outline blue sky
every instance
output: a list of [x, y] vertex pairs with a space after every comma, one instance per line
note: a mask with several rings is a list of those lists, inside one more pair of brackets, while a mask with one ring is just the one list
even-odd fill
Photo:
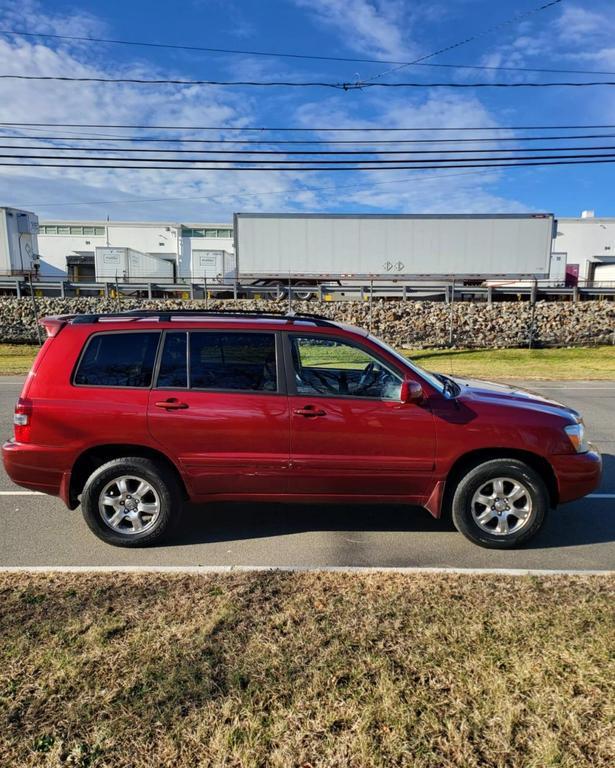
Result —
[[[612, 191], [613, 165], [477, 171], [423, 171], [268, 173], [0, 168], [0, 204], [29, 207], [43, 218], [97, 218], [183, 221], [230, 220], [233, 211], [432, 212], [487, 212], [552, 211], [561, 216], [578, 215], [582, 209], [593, 208], [598, 215], [615, 215]], [[445, 89], [343, 91], [182, 87], [1, 81], [0, 86], [0, 121], [190, 125], [335, 127], [344, 126], [503, 126], [540, 124], [615, 123], [615, 89]], [[89, 0], [78, 3], [3, 0], [0, 4], [0, 28], [5, 29], [323, 55], [410, 60], [474, 34], [539, 4], [536, 0], [494, 3], [490, 0], [196, 0], [177, 2]], [[379, 64], [296, 60], [175, 51], [0, 35], [0, 73], [219, 79], [269, 79], [345, 81], [368, 78], [388, 68]], [[610, 1], [564, 2], [434, 58], [432, 63], [615, 70], [615, 19]], [[583, 76], [544, 75], [410, 67], [390, 79], [469, 82], [579, 79]], [[24, 135], [42, 135], [30, 129]]]

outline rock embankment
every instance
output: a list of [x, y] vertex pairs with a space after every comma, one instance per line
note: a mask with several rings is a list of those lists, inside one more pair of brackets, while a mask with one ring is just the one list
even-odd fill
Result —
[[[294, 310], [318, 313], [336, 320], [365, 327], [396, 347], [440, 347], [449, 345], [452, 331], [452, 344], [458, 347], [514, 347], [527, 345], [533, 321], [533, 341], [536, 346], [557, 346], [611, 344], [615, 342], [615, 302], [604, 301], [568, 302], [537, 302], [533, 312], [529, 302], [497, 302], [490, 306], [485, 303], [457, 302], [451, 307], [443, 303], [424, 301], [374, 301], [371, 310], [368, 302], [294, 302]], [[36, 342], [36, 330], [31, 298], [0, 298], [0, 341], [16, 343]], [[38, 316], [59, 314], [118, 311], [117, 300], [79, 297], [63, 299], [59, 298], [37, 299]], [[121, 299], [119, 309], [153, 308], [204, 309], [204, 301]], [[209, 301], [209, 308], [273, 311], [285, 311], [286, 305], [282, 302], [248, 300], [232, 301]]]

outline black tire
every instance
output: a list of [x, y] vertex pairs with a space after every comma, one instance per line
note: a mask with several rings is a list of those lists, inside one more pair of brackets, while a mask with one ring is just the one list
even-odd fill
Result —
[[[544, 480], [535, 470], [523, 462], [515, 459], [495, 459], [483, 463], [471, 469], [460, 481], [454, 491], [452, 503], [452, 517], [455, 527], [468, 539], [482, 547], [497, 549], [513, 549], [530, 540], [542, 527], [550, 505], [548, 492]], [[499, 500], [499, 504], [509, 504], [508, 508], [498, 511], [476, 499], [475, 495], [481, 494], [481, 499], [490, 497], [489, 488], [495, 494], [495, 485], [489, 483], [498, 479], [504, 481], [499, 487], [503, 491], [493, 501]], [[526, 493], [514, 502], [509, 501], [515, 488], [510, 481], [515, 481]], [[487, 517], [491, 514], [495, 515], [490, 519], [477, 522], [478, 517]], [[515, 516], [515, 505], [519, 507], [519, 516]], [[495, 531], [501, 524], [502, 530]], [[510, 533], [503, 532], [509, 527]]]
[[[124, 457], [109, 461], [97, 468], [87, 480], [81, 498], [82, 513], [88, 526], [97, 537], [109, 544], [122, 547], [144, 547], [159, 543], [168, 536], [179, 520], [182, 506], [182, 494], [176, 478], [167, 467], [152, 460], [140, 457]], [[121, 504], [124, 517], [117, 528], [106, 522], [104, 517], [112, 517], [115, 506], [105, 506], [102, 512], [99, 503], [103, 491], [112, 484], [110, 489], [105, 494], [105, 498], [109, 498], [119, 486], [113, 485], [114, 481], [123, 477], [135, 478], [126, 482], [127, 490], [134, 489], [128, 499], [138, 499], [137, 509], [126, 512], [128, 502], [132, 505], [135, 501], [118, 501], [124, 494], [118, 497], [117, 504]], [[152, 489], [144, 493], [144, 506], [141, 508], [141, 498], [134, 495], [141, 486], [136, 484], [139, 478]], [[128, 530], [136, 525], [127, 518], [132, 514], [140, 518], [144, 530]], [[157, 513], [141, 515], [138, 509], [157, 508]]]
[[293, 298], [294, 298], [300, 301], [310, 301], [314, 296], [313, 284], [306, 281], [297, 281], [293, 286]]
[[281, 281], [272, 281], [266, 284], [267, 286], [276, 290], [271, 292], [268, 296], [271, 300], [276, 301], [282, 301], [287, 299], [288, 293], [288, 287]]

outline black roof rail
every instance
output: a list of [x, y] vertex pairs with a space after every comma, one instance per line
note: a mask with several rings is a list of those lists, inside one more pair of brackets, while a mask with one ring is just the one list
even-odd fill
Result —
[[170, 321], [172, 317], [184, 317], [199, 316], [229, 318], [235, 317], [242, 318], [256, 318], [270, 320], [286, 320], [290, 322], [301, 320], [312, 322], [318, 326], [339, 327], [336, 322], [322, 315], [302, 312], [294, 312], [290, 313], [260, 312], [256, 310], [242, 310], [180, 309], [174, 310], [139, 309], [120, 312], [75, 315], [70, 322], [74, 324], [83, 324], [96, 323], [102, 318], [116, 318], [121, 319], [130, 318], [136, 320], [146, 318], [155, 318], [161, 321]]

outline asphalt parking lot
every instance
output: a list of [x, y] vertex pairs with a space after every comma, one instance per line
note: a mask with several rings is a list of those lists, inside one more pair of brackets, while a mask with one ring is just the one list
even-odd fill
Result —
[[[462, 537], [447, 522], [433, 520], [425, 510], [396, 506], [324, 506], [231, 503], [186, 507], [182, 527], [170, 544], [153, 549], [129, 550], [115, 548], [98, 541], [87, 528], [78, 510], [69, 512], [58, 499], [25, 493], [0, 472], [0, 566], [228, 565], [257, 566], [359, 566], [609, 570], [615, 568], [615, 381], [527, 382], [526, 387], [577, 408], [584, 415], [590, 438], [604, 455], [604, 473], [601, 487], [591, 497], [563, 506], [551, 514], [542, 532], [524, 550], [497, 552], [476, 547]], [[22, 377], [0, 377], [0, 433], [3, 439], [11, 434], [13, 406], [21, 388]]]

